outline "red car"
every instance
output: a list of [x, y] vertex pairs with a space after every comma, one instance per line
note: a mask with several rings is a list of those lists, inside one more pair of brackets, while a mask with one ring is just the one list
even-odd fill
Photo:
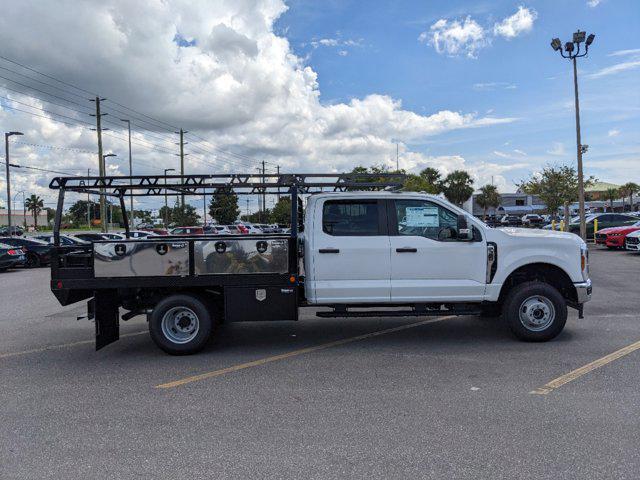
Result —
[[168, 231], [166, 229], [158, 228], [141, 228], [141, 230], [153, 233], [157, 235], [163, 235], [161, 236], [168, 235]]
[[598, 231], [595, 236], [595, 243], [598, 245], [603, 245], [610, 249], [617, 248], [624, 248], [626, 236], [630, 233], [640, 230], [640, 221], [630, 225], [606, 228]]

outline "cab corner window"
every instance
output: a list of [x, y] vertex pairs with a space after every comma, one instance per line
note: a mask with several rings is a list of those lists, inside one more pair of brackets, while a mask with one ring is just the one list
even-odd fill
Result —
[[333, 236], [375, 236], [381, 234], [379, 215], [379, 208], [377, 200], [364, 201], [360, 200], [355, 201], [343, 200], [331, 200], [325, 202], [323, 206], [322, 221], [323, 232]]
[[420, 236], [431, 239], [443, 241], [455, 239], [457, 236], [457, 215], [454, 213], [438, 205], [431, 202], [419, 200], [396, 200], [395, 203], [398, 236]]

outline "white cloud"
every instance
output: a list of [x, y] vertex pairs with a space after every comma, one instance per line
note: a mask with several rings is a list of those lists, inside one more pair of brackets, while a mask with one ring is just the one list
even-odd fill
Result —
[[551, 149], [547, 151], [548, 154], [556, 156], [562, 156], [566, 155], [564, 144], [560, 142], [554, 142]]
[[591, 74], [587, 75], [590, 78], [600, 78], [606, 76], [613, 75], [629, 70], [635, 69], [640, 67], [640, 59], [636, 60], [633, 60], [612, 65], [613, 66], [606, 67]]
[[480, 91], [492, 91], [498, 89], [516, 89], [517, 87], [516, 85], [511, 83], [505, 82], [488, 82], [484, 83], [477, 83], [473, 84], [472, 89]]
[[524, 156], [527, 156], [527, 153], [523, 151], [518, 149], [515, 149], [511, 152], [505, 152], [497, 150], [493, 150], [494, 156], [495, 155], [501, 158], [508, 159], [520, 159]]
[[[19, 62], [108, 97], [103, 104], [111, 130], [104, 135], [105, 150], [119, 154], [108, 161], [111, 172], [128, 173], [126, 144], [112, 100], [195, 133], [222, 150], [244, 156], [225, 154], [191, 137], [187, 146], [187, 171], [194, 173], [253, 171], [258, 160], [265, 159], [287, 171], [345, 171], [358, 164], [369, 165], [388, 161], [395, 156], [395, 140], [406, 142], [458, 129], [488, 127], [516, 120], [445, 110], [423, 115], [403, 109], [400, 99], [374, 94], [327, 106], [321, 103], [317, 73], [291, 50], [288, 40], [274, 33], [274, 22], [287, 8], [280, 0], [239, 0], [222, 4], [207, 1], [173, 2], [121, 2], [114, 0], [73, 1], [63, 0], [57, 4], [18, 2], [0, 18], [0, 42], [9, 45], [18, 37], [22, 38]], [[25, 132], [24, 142], [95, 150], [95, 134], [87, 129], [62, 125], [47, 118], [31, 117], [8, 108], [0, 103], [0, 127]], [[155, 131], [134, 134], [133, 152], [134, 173], [161, 173], [163, 168], [176, 167], [174, 128], [145, 125]], [[24, 145], [13, 147], [15, 161], [43, 168], [80, 173], [97, 166], [96, 155], [50, 150]], [[15, 191], [24, 189], [52, 199], [47, 186], [52, 175], [14, 171]], [[11, 98], [69, 115], [76, 115], [51, 105], [18, 95]], [[456, 156], [440, 158], [442, 170], [458, 164]], [[174, 40], [178, 31], [190, 46], [179, 46]], [[162, 152], [147, 149], [148, 143], [164, 148]], [[30, 29], [23, 30], [23, 18], [30, 18]], [[75, 100], [91, 105], [84, 94]], [[136, 130], [146, 124], [134, 120]]]
[[601, 2], [601, 0], [588, 0], [587, 3], [588, 6], [592, 8], [594, 8], [598, 6]]
[[338, 53], [339, 56], [346, 56], [348, 55], [348, 51], [346, 50], [339, 50]]
[[471, 58], [475, 58], [477, 51], [488, 44], [488, 40], [485, 35], [485, 30], [474, 20], [468, 15], [464, 20], [460, 21], [456, 20], [450, 21], [446, 19], [440, 19], [430, 27], [429, 31], [422, 32], [419, 37], [420, 41], [425, 42], [426, 41], [435, 48], [438, 53], [443, 53], [450, 56], [465, 55]]
[[502, 22], [494, 24], [493, 31], [494, 35], [503, 37], [507, 39], [512, 39], [524, 33], [528, 33], [532, 30], [534, 22], [537, 18], [538, 14], [535, 10], [527, 8], [523, 6], [519, 6], [516, 13], [506, 18]]
[[620, 56], [635, 55], [640, 54], [640, 49], [628, 49], [624, 50], [621, 50], [615, 51], [607, 55], [610, 56]]
[[614, 137], [619, 136], [620, 132], [620, 131], [616, 129], [612, 129], [608, 131], [608, 137]]

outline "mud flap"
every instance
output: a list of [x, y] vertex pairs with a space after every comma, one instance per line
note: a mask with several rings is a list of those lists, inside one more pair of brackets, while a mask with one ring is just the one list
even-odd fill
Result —
[[119, 306], [117, 290], [104, 290], [100, 291], [96, 291], [94, 298], [90, 301], [88, 307], [90, 319], [92, 315], [95, 319], [96, 337], [96, 351], [118, 340], [119, 338]]

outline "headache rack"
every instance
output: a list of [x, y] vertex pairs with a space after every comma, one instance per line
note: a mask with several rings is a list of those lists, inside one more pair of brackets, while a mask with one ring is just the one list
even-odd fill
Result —
[[406, 175], [398, 173], [364, 174], [360, 173], [348, 173], [322, 174], [318, 173], [302, 174], [285, 174], [210, 174], [184, 175], [93, 176], [55, 177], [50, 183], [49, 188], [59, 191], [54, 227], [54, 244], [58, 246], [65, 192], [71, 192], [113, 197], [119, 198], [126, 235], [129, 239], [129, 221], [125, 201], [125, 197], [176, 196], [199, 195], [219, 195], [231, 191], [238, 195], [267, 194], [290, 195], [292, 199], [291, 224], [291, 236], [296, 238], [298, 229], [298, 199], [300, 195], [331, 191], [378, 190], [400, 189], [403, 185]]

